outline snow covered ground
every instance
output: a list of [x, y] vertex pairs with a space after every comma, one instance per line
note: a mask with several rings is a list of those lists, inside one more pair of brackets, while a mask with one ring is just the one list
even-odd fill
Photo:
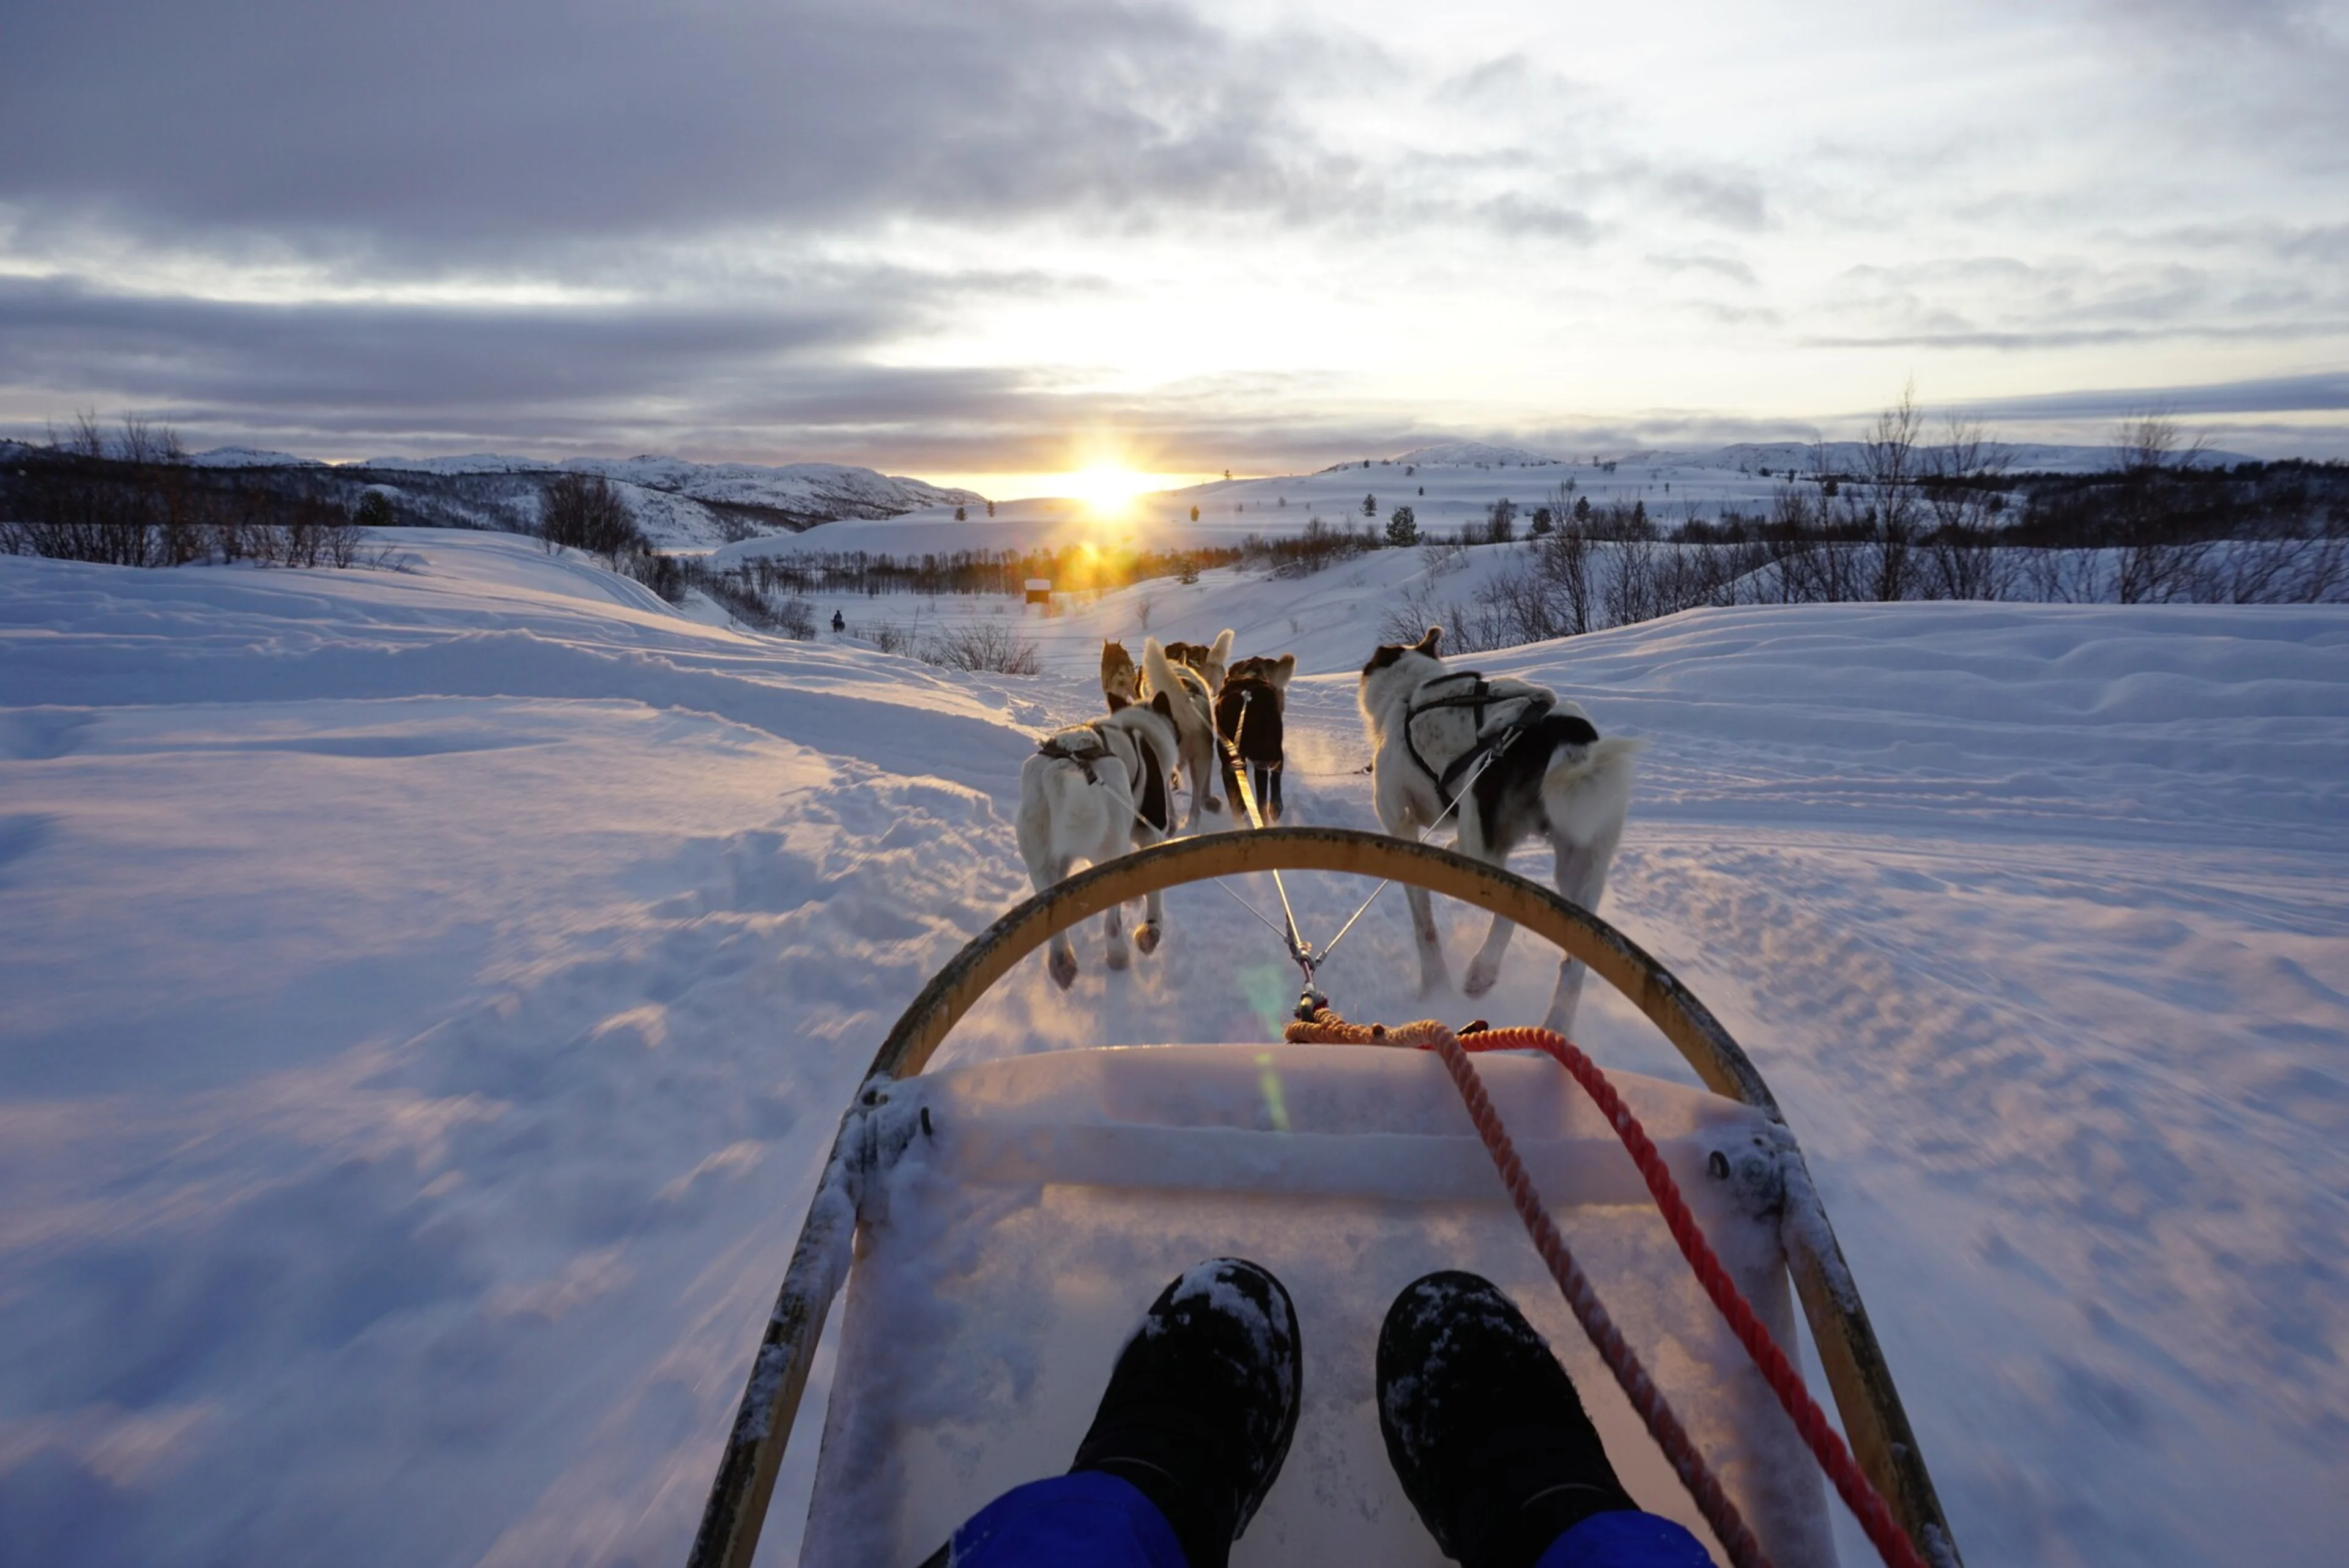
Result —
[[[1095, 709], [1089, 649], [1147, 593], [1167, 635], [1246, 624], [1245, 645], [1307, 655], [1291, 703], [1291, 805], [1302, 820], [1369, 822], [1351, 672], [1372, 639], [1377, 583], [1207, 579], [1135, 590], [1087, 614], [1040, 677], [961, 676], [849, 645], [782, 643], [683, 620], [634, 584], [513, 538], [412, 533], [408, 573], [109, 569], [0, 558], [0, 1563], [679, 1562], [754, 1339], [840, 1109], [879, 1037], [928, 973], [1024, 890], [1009, 826], [1018, 766], [1039, 728]], [[2349, 1412], [2349, 609], [1905, 604], [1707, 611], [1478, 661], [1554, 683], [1652, 748], [1606, 912], [1688, 977], [1761, 1062], [1808, 1150], [1971, 1563], [2324, 1562], [2349, 1530], [2339, 1471]], [[1265, 1038], [1295, 987], [1266, 934], [1213, 888], [1171, 893], [1167, 945], [1127, 976], [1086, 971], [1064, 998], [1030, 963], [956, 1033], [949, 1059], [1104, 1040]], [[1401, 900], [1387, 894], [1324, 976], [1350, 1016], [1417, 1016]], [[1629, 1007], [1592, 996], [1579, 1032], [1603, 1061], [1685, 1078]], [[1537, 1016], [1550, 965], [1521, 941], [1486, 1016]], [[804, 1427], [762, 1556], [790, 1561], [812, 1458]], [[1326, 933], [1366, 889], [1298, 878], [1300, 920]], [[1454, 911], [1455, 968], [1475, 922]]]

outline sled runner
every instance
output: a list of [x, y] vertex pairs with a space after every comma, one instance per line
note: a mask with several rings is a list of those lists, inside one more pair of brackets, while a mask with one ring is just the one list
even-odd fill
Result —
[[[1848, 1501], [1880, 1493], [1872, 1538], [1901, 1533], [1920, 1561], [1955, 1565], [1958, 1555], [1891, 1378], [1793, 1136], [1752, 1061], [1679, 981], [1610, 926], [1537, 883], [1435, 847], [1351, 830], [1296, 827], [1182, 840], [1108, 862], [1051, 887], [1008, 913], [936, 975], [891, 1031], [847, 1113], [761, 1343], [692, 1549], [691, 1564], [749, 1568], [833, 1296], [847, 1289], [802, 1561], [912, 1568], [998, 1493], [1064, 1469], [1134, 1315], [1170, 1275], [1206, 1257], [1241, 1253], [1270, 1266], [1294, 1295], [1304, 1351], [1303, 1413], [1287, 1467], [1232, 1556], [1234, 1565], [1436, 1564], [1444, 1561], [1402, 1497], [1382, 1449], [1369, 1367], [1381, 1316], [1401, 1285], [1435, 1268], [1472, 1269], [1503, 1287], [1564, 1359], [1634, 1500], [1690, 1527], [1721, 1562], [1834, 1563], [1829, 1497], [1812, 1448], [1834, 1441], [1749, 1355], [1756, 1326], [1794, 1356], [1798, 1307], [1851, 1447], [1836, 1484]], [[1619, 1109], [1607, 1112], [1575, 1081], [1580, 1054], [1466, 1056], [1440, 1025], [1366, 1043], [1083, 1048], [922, 1070], [952, 1026], [992, 984], [1055, 933], [1148, 890], [1275, 868], [1386, 876], [1479, 905], [1547, 937], [1619, 988], [1682, 1051], [1704, 1089], [1618, 1072]], [[1628, 1398], [1554, 1284], [1495, 1171], [1493, 1110], [1547, 1213], [1644, 1372]], [[1676, 1187], [1719, 1263], [1709, 1285], [1685, 1263], [1659, 1192]], [[1651, 1435], [1657, 1395], [1684, 1429], [1683, 1458], [1671, 1461]], [[1692, 1449], [1718, 1485], [1700, 1509], [1684, 1457]], [[1727, 1284], [1750, 1310], [1740, 1332], [1716, 1305]], [[1644, 1166], [1625, 1153], [1633, 1120], [1653, 1146]], [[1292, 1037], [1367, 1037], [1325, 1018]], [[1472, 1119], [1463, 1069], [1491, 1102]], [[1393, 1047], [1440, 1037], [1439, 1052]]]

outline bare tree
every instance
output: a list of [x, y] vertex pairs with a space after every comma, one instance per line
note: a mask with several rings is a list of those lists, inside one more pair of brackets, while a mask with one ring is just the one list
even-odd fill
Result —
[[2190, 595], [2209, 546], [2189, 537], [2184, 527], [2181, 477], [2208, 448], [2207, 437], [2187, 441], [2174, 418], [2164, 410], [2148, 410], [2128, 415], [2116, 428], [2113, 444], [2116, 465], [2120, 471], [2114, 521], [2120, 539], [2113, 571], [2115, 593], [2122, 603], [2158, 603]]
[[1866, 523], [1874, 547], [1868, 584], [1870, 597], [1884, 603], [1909, 597], [1916, 571], [1912, 553], [1919, 513], [1917, 447], [1923, 419], [1915, 401], [1913, 378], [1905, 386], [1898, 401], [1880, 412], [1868, 435], [1859, 443]]
[[1536, 570], [1549, 588], [1563, 634], [1579, 635], [1593, 629], [1594, 588], [1591, 565], [1592, 548], [1584, 519], [1561, 511], [1556, 530], [1543, 538], [1535, 552]]
[[1924, 453], [1921, 485], [1932, 528], [1927, 542], [1927, 588], [1931, 596], [1962, 600], [1994, 600], [2005, 597], [2013, 583], [2011, 557], [1998, 543], [1998, 519], [2005, 505], [1999, 485], [2012, 464], [2012, 457], [1988, 439], [1982, 421], [1949, 415], [1945, 441]]
[[552, 547], [567, 546], [603, 555], [616, 571], [622, 555], [642, 540], [625, 501], [601, 475], [566, 471], [551, 481], [541, 496], [540, 536]]

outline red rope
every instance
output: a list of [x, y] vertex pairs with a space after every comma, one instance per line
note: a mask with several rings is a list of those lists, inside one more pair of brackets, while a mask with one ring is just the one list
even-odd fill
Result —
[[[1452, 1067], [1454, 1057], [1473, 1074], [1463, 1052], [1539, 1048], [1559, 1062], [1589, 1095], [1632, 1157], [1677, 1243], [1702, 1286], [1756, 1365], [1805, 1441], [1886, 1563], [1893, 1568], [1926, 1568], [1923, 1561], [1785, 1355], [1713, 1253], [1652, 1142], [1600, 1068], [1563, 1037], [1546, 1029], [1517, 1027], [1478, 1032], [1463, 1042], [1444, 1029], [1430, 1042], [1444, 1059], [1497, 1163], [1508, 1143], [1480, 1086]], [[1518, 1195], [1524, 1171], [1511, 1150], [1502, 1171], [1539, 1249], [1544, 1233], [1557, 1233], [1537, 1198]]]
[[[1455, 1083], [1537, 1251], [1585, 1331], [1682, 1480], [1736, 1568], [1770, 1568], [1768, 1557], [1642, 1365], [1614, 1324], [1550, 1218], [1457, 1037], [1438, 1024], [1423, 1043], [1438, 1053]], [[1402, 1043], [1420, 1043], [1417, 1026], [1406, 1026], [1389, 1036]]]

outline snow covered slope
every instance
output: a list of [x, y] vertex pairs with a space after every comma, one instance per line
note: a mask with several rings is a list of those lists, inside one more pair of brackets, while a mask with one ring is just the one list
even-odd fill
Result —
[[842, 464], [803, 462], [771, 467], [744, 464], [696, 464], [671, 458], [647, 456], [621, 460], [580, 459], [565, 461], [565, 469], [596, 473], [647, 489], [671, 492], [709, 503], [773, 511], [796, 517], [881, 518], [924, 508], [984, 505], [985, 498], [971, 490], [936, 486], [916, 480], [882, 475], [871, 469]]
[[[548, 476], [569, 470], [600, 474], [614, 483], [637, 523], [657, 546], [667, 550], [705, 551], [732, 540], [810, 527], [839, 518], [883, 519], [917, 509], [984, 504], [975, 492], [949, 490], [844, 465], [801, 462], [771, 469], [740, 464], [706, 465], [656, 456], [620, 459], [577, 459], [558, 466], [530, 459], [480, 455], [415, 459], [384, 457], [359, 466], [398, 489], [402, 473], [427, 473], [443, 483], [487, 490], [488, 509], [479, 521], [490, 527], [512, 527], [516, 517], [535, 517], [535, 497]], [[530, 476], [521, 483], [522, 508], [497, 485], [497, 476]]]
[[233, 446], [212, 449], [191, 455], [187, 460], [197, 466], [223, 468], [325, 467], [316, 459], [301, 458], [280, 452]]
[[[412, 572], [127, 571], [0, 558], [0, 1559], [50, 1563], [677, 1562], [836, 1115], [874, 1044], [930, 971], [1024, 890], [1009, 825], [1019, 763], [1043, 726], [1098, 708], [1089, 672], [962, 677], [846, 645], [781, 643], [687, 623], [628, 582], [513, 538], [412, 532]], [[1804, 1138], [1971, 1562], [2323, 1562], [2348, 1527], [2336, 1470], [2349, 1383], [2349, 611], [1914, 604], [1704, 612], [1480, 661], [1555, 683], [1651, 748], [1607, 912], [1681, 971], [1752, 1049]], [[1104, 975], [1091, 932], [1069, 996], [1029, 964], [955, 1033], [948, 1060], [1107, 1039], [1261, 1040], [1295, 988], [1275, 945], [1213, 888], [1170, 894], [1167, 944], [1126, 976]], [[1351, 674], [1293, 687], [1291, 805], [1306, 821], [1369, 821]], [[1387, 893], [1324, 974], [1351, 1016], [1417, 1016], [1402, 902]], [[1653, 1032], [1595, 993], [1579, 1032], [1602, 1061], [1686, 1079]], [[1255, 617], [1273, 644], [1279, 592], [1210, 574], [1184, 626]], [[811, 1415], [777, 1497], [769, 1559], [790, 1561], [813, 1455]], [[1537, 1015], [1549, 965], [1521, 942], [1485, 1015]], [[1291, 882], [1301, 923], [1325, 937], [1368, 888], [1310, 876]], [[1316, 634], [1322, 670], [1371, 637], [1333, 619]], [[1448, 914], [1455, 967], [1477, 923]]]

